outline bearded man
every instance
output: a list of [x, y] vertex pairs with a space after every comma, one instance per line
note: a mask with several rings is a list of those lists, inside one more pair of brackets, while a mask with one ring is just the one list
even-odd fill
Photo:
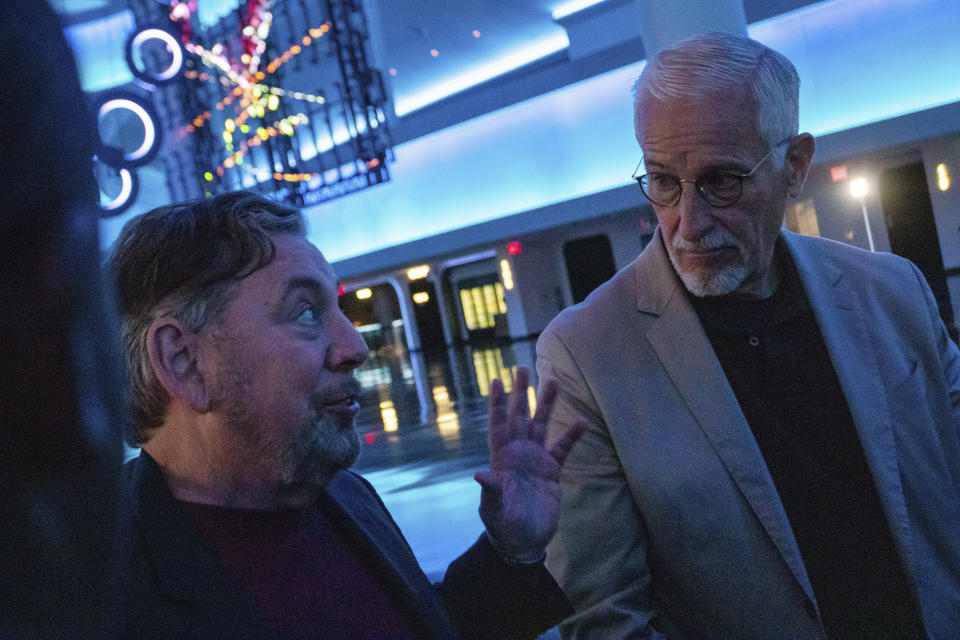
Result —
[[[491, 385], [490, 470], [476, 475], [483, 488], [480, 513], [488, 531], [450, 566], [442, 583], [431, 586], [374, 489], [349, 469], [361, 447], [354, 423], [361, 389], [353, 374], [368, 352], [362, 337], [339, 309], [337, 278], [319, 250], [307, 240], [301, 212], [248, 193], [238, 192], [156, 209], [126, 223], [110, 259], [119, 294], [134, 406], [130, 443], [143, 447], [139, 457], [127, 464], [127, 517], [133, 532], [130, 553], [133, 559], [122, 637], [172, 638], [531, 638], [558, 622], [570, 609], [563, 595], [543, 566], [543, 551], [557, 524], [559, 470], [580, 426], [576, 426], [548, 450], [543, 438], [556, 387], [548, 387], [532, 420], [519, 392], [507, 403], [501, 384]], [[519, 372], [516, 386], [526, 388], [526, 372]]]

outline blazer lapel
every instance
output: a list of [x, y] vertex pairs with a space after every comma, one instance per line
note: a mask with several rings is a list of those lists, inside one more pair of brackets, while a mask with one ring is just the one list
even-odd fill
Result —
[[347, 538], [355, 541], [357, 552], [368, 561], [373, 572], [385, 585], [429, 637], [444, 638], [455, 636], [455, 632], [449, 621], [449, 614], [439, 596], [422, 571], [412, 551], [372, 488], [367, 486], [365, 481], [349, 472], [341, 472], [331, 482], [319, 502], [334, 523], [341, 528]]
[[669, 261], [658, 230], [638, 266], [638, 311], [656, 317], [647, 326], [646, 337], [656, 353], [665, 372], [683, 399], [686, 407], [676, 407], [676, 415], [672, 417], [664, 409], [661, 420], [689, 420], [687, 410], [693, 417], [807, 595], [812, 599], [812, 590], [789, 522], [762, 455], [706, 334]]
[[[257, 636], [267, 636], [273, 633], [272, 626], [260, 615], [251, 598], [237, 586], [206, 547], [188, 522], [188, 518], [171, 493], [156, 462], [145, 451], [141, 451], [139, 458], [131, 462], [130, 498], [137, 527], [156, 572], [160, 591], [166, 596], [214, 612], [220, 612], [219, 618], [241, 633]], [[184, 626], [183, 634], [191, 623], [189, 617], [185, 616], [179, 620]], [[230, 635], [229, 629], [218, 629], [223, 636]]]

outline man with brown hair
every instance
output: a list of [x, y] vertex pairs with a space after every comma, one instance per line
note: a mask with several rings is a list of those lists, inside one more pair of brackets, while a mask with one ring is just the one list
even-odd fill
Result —
[[[542, 564], [543, 550], [556, 527], [559, 469], [580, 428], [576, 425], [547, 450], [543, 439], [556, 388], [548, 385], [531, 420], [521, 391], [507, 403], [501, 384], [491, 387], [490, 471], [476, 474], [483, 487], [480, 512], [488, 532], [451, 565], [442, 584], [431, 586], [370, 483], [348, 469], [359, 453], [359, 437], [354, 425], [361, 388], [351, 372], [366, 359], [366, 344], [338, 307], [336, 278], [320, 251], [307, 241], [301, 212], [242, 191], [158, 209], [130, 221], [119, 236], [112, 259], [124, 322], [124, 337], [133, 384], [134, 418], [129, 440], [144, 450], [129, 466], [129, 516], [134, 523], [132, 600], [136, 607], [126, 618], [130, 635], [162, 637], [501, 638], [536, 636], [568, 613], [568, 604]], [[518, 390], [526, 387], [526, 372], [519, 373]]]

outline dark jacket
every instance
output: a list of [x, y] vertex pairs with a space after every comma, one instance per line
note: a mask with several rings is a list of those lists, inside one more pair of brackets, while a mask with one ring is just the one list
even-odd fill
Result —
[[[568, 601], [542, 565], [519, 568], [509, 567], [483, 536], [469, 550], [450, 565], [442, 582], [432, 586], [418, 565], [412, 551], [371, 485], [355, 472], [339, 472], [318, 500], [318, 505], [348, 539], [361, 539], [364, 559], [407, 614], [412, 626], [426, 638], [482, 638], [499, 639], [533, 637], [555, 624], [571, 612]], [[143, 451], [139, 457], [126, 464], [127, 489], [124, 516], [130, 535], [132, 563], [120, 636], [126, 637], [163, 638], [277, 638], [277, 633], [243, 589], [230, 577], [195, 531], [187, 514], [171, 493], [156, 462]]]

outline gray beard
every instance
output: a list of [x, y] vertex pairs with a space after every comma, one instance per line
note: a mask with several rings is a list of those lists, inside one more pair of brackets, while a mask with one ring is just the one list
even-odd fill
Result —
[[725, 268], [713, 274], [696, 274], [683, 271], [675, 258], [675, 252], [684, 251], [684, 245], [688, 245], [692, 248], [713, 249], [726, 246], [737, 247], [736, 239], [729, 232], [719, 231], [704, 237], [697, 243], [689, 243], [681, 240], [678, 236], [674, 235], [672, 251], [668, 248], [667, 253], [674, 270], [680, 278], [688, 292], [697, 297], [705, 297], [726, 295], [735, 291], [745, 282], [750, 275], [750, 267], [745, 264]]
[[707, 275], [703, 274], [694, 274], [681, 271], [671, 253], [670, 259], [676, 272], [687, 290], [696, 297], [722, 296], [736, 291], [746, 280], [750, 274], [749, 266], [741, 265], [724, 269], [716, 273]]
[[243, 438], [245, 450], [261, 463], [279, 470], [283, 484], [291, 488], [324, 486], [340, 471], [350, 467], [359, 456], [361, 440], [354, 424], [344, 425], [323, 412], [310, 423], [301, 427], [300, 431], [286, 443], [278, 442], [263, 433], [264, 426], [256, 423], [256, 414], [244, 403], [246, 382], [235, 373], [217, 389], [218, 403], [231, 430]]
[[361, 441], [359, 434], [352, 424], [347, 430], [327, 416], [322, 416], [312, 428], [290, 443], [281, 454], [281, 460], [284, 468], [292, 470], [290, 480], [292, 484], [325, 486], [339, 471], [349, 468], [359, 456]]

